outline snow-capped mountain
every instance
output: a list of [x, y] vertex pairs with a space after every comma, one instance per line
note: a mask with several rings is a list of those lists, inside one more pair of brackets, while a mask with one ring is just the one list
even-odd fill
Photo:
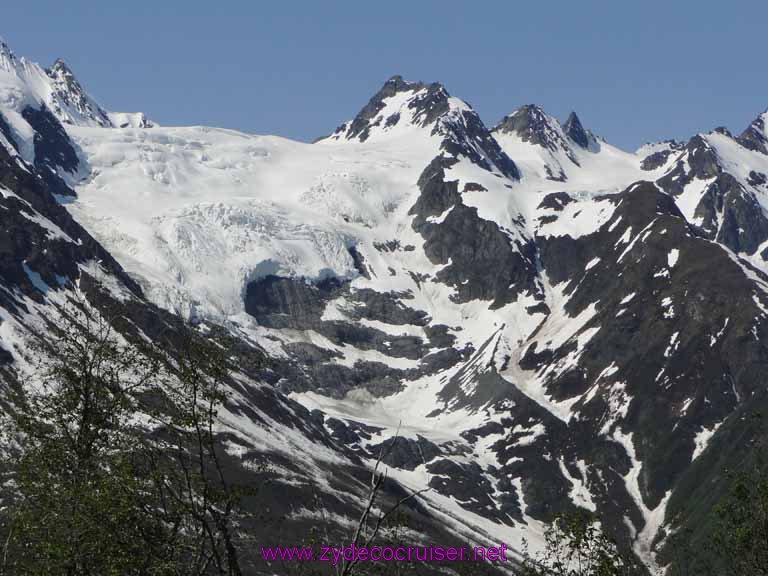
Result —
[[90, 125], [96, 125], [104, 127], [111, 127], [112, 123], [108, 115], [83, 89], [68, 66], [61, 58], [54, 62], [52, 67], [46, 70], [46, 74], [50, 79], [51, 93], [48, 99], [54, 114], [63, 122], [67, 124]]
[[154, 124], [141, 113], [114, 113], [105, 111], [84, 89], [64, 60], [58, 58], [48, 70], [22, 57], [17, 57], [5, 41], [0, 38], [0, 102], [5, 110], [6, 122], [11, 123], [21, 140], [25, 140], [31, 128], [23, 120], [18, 118], [26, 108], [40, 109], [44, 107], [48, 110], [63, 124], [75, 126], [115, 127], [119, 126], [150, 127]]
[[626, 153], [591, 133], [573, 112], [563, 124], [534, 105], [522, 106], [489, 130], [471, 107], [439, 85], [390, 78], [352, 120], [313, 144], [205, 127], [159, 127], [140, 117], [104, 112], [60, 61], [48, 71], [14, 56], [3, 43], [0, 52], [0, 153], [4, 260], [0, 260], [0, 359], [4, 375], [24, 365], [23, 338], [67, 292], [85, 280], [103, 301], [120, 302], [146, 336], [179, 316], [226, 328], [248, 350], [269, 354], [269, 369], [241, 375], [234, 386], [239, 404], [224, 417], [239, 439], [237, 454], [276, 461], [287, 493], [274, 501], [298, 522], [313, 518], [307, 486], [320, 486], [339, 523], [355, 515], [356, 498], [338, 490], [374, 460], [384, 442], [399, 433], [403, 439], [387, 459], [392, 479], [408, 490], [432, 489], [418, 498], [418, 513], [429, 519], [433, 536], [441, 525], [469, 542], [505, 542], [519, 553], [524, 538], [535, 548], [553, 515], [576, 507], [593, 511], [610, 533], [647, 563], [666, 566], [665, 535], [696, 525], [696, 512], [715, 503], [723, 482], [720, 472], [747, 454], [754, 431], [742, 415], [765, 404], [768, 367], [768, 244], [766, 139], [762, 115], [737, 139], [723, 129], [697, 135], [685, 143], [660, 141]]

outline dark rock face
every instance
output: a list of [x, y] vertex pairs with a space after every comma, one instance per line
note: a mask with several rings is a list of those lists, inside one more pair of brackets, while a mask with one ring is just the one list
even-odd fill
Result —
[[355, 246], [353, 246], [347, 249], [353, 260], [354, 266], [360, 275], [365, 278], [370, 279], [371, 277], [365, 263], [365, 259]]
[[691, 175], [700, 179], [704, 179], [716, 176], [721, 170], [717, 155], [708, 142], [698, 135], [692, 138], [686, 147], [688, 154], [689, 164], [691, 168]]
[[403, 302], [413, 298], [412, 294], [405, 292], [393, 292], [383, 293], [367, 288], [361, 288], [354, 291], [351, 295], [352, 301], [357, 305], [349, 311], [350, 318], [357, 320], [364, 319], [381, 321], [393, 325], [403, 325], [426, 326], [430, 319], [425, 311], [408, 308]]
[[685, 144], [672, 140], [664, 141], [668, 146], [667, 148], [653, 153], [645, 157], [641, 163], [641, 169], [648, 171], [655, 170], [665, 165], [668, 161], [670, 157], [675, 155], [685, 148]]
[[[103, 268], [117, 277], [131, 290], [139, 295], [140, 289], [123, 271], [117, 263], [69, 214], [55, 199], [54, 195], [61, 192], [62, 181], [57, 181], [54, 189], [47, 179], [39, 177], [32, 166], [25, 169], [0, 145], [0, 184], [4, 189], [13, 191], [15, 195], [5, 196], [0, 194], [0, 241], [0, 285], [19, 292], [39, 301], [44, 297], [44, 286], [56, 290], [80, 277], [79, 264], [92, 260], [100, 260]], [[21, 305], [4, 291], [0, 291], [0, 305], [13, 309]], [[42, 170], [47, 172], [48, 166], [44, 165]]]
[[[631, 398], [621, 430], [631, 430], [647, 483], [640, 485], [644, 500], [652, 509], [686, 469], [693, 447], [692, 435], [698, 426], [711, 427], [728, 415], [738, 401], [761, 387], [755, 375], [768, 369], [768, 350], [759, 338], [745, 337], [752, 331], [757, 314], [760, 333], [768, 328], [765, 317], [757, 313], [750, 296], [749, 279], [721, 248], [698, 238], [696, 230], [686, 223], [670, 198], [647, 183], [623, 193], [613, 218], [622, 220], [610, 233], [608, 223], [593, 235], [574, 241], [582, 247], [572, 252], [579, 255], [573, 266], [552, 275], [553, 280], [568, 282], [575, 287], [568, 305], [570, 315], [578, 314], [598, 298], [598, 313], [589, 325], [601, 326], [581, 356], [579, 366], [584, 372], [586, 382], [601, 382], [597, 377], [598, 368], [613, 364], [620, 369], [610, 380], [626, 383], [627, 398]], [[575, 405], [582, 422], [602, 422], [609, 412], [608, 400], [599, 393], [589, 401]], [[551, 394], [571, 397], [584, 393], [584, 388], [572, 386], [571, 373], [565, 373], [548, 383]], [[568, 347], [543, 355], [531, 348], [526, 361], [541, 365], [550, 364], [568, 355]], [[611, 271], [612, 281], [595, 269], [584, 274], [577, 263], [596, 257]], [[619, 258], [626, 248], [616, 242], [629, 226], [644, 238]], [[550, 255], [557, 255], [561, 249], [542, 239], [542, 264], [549, 270]], [[681, 253], [670, 273], [659, 276], [658, 271], [667, 268], [666, 255], [673, 247]], [[624, 296], [635, 294], [617, 319], [616, 310]], [[692, 399], [681, 423], [678, 409], [688, 399]], [[716, 280], [706, 278], [713, 266], [719, 270]], [[721, 338], [713, 342], [709, 335], [721, 333]], [[706, 397], [719, 399], [716, 404], [703, 401]], [[738, 342], [747, 347], [737, 353]]]
[[0, 112], [0, 131], [16, 152], [20, 151], [16, 140], [16, 136], [4, 116]]
[[[533, 291], [536, 271], [533, 246], [530, 241], [510, 240], [511, 234], [501, 229], [496, 223], [484, 220], [477, 215], [477, 210], [463, 204], [458, 189], [458, 181], [445, 181], [445, 169], [454, 161], [439, 157], [434, 159], [421, 175], [418, 183], [421, 194], [409, 213], [414, 215], [413, 228], [425, 238], [424, 250], [430, 261], [436, 264], [449, 264], [437, 274], [436, 280], [448, 284], [456, 289], [455, 301], [464, 302], [475, 299], [492, 300], [492, 307], [499, 307], [515, 299], [518, 293]], [[443, 214], [446, 210], [451, 210], [440, 223], [429, 222], [429, 218]]]
[[768, 140], [766, 137], [764, 116], [760, 114], [751, 124], [737, 139], [741, 145], [750, 150], [760, 152], [764, 154], [768, 154]]
[[[343, 295], [354, 306], [346, 311], [350, 319], [356, 320], [365, 319], [381, 321], [393, 325], [406, 325], [425, 326], [429, 320], [425, 312], [409, 308], [401, 302], [413, 297], [407, 293], [382, 293], [367, 289], [350, 290], [348, 281], [343, 281], [333, 277], [314, 282], [300, 278], [288, 278], [270, 275], [248, 284], [245, 300], [246, 311], [263, 325], [278, 328], [309, 329], [323, 329], [322, 325], [327, 322], [321, 319], [328, 302]], [[356, 328], [349, 327], [351, 331], [346, 334], [351, 336]]]
[[75, 175], [79, 166], [79, 159], [74, 146], [57, 118], [44, 106], [39, 109], [28, 107], [23, 110], [22, 114], [24, 118], [35, 131], [34, 137], [35, 167], [39, 176], [45, 180], [52, 193], [61, 196], [74, 196], [74, 193], [57, 174], [59, 169]]
[[[677, 161], [675, 167], [658, 180], [657, 184], [665, 191], [675, 196], [681, 195], [686, 186], [695, 179], [707, 179], [717, 176], [721, 171], [716, 153], [704, 138], [698, 135], [690, 139], [681, 153], [681, 159]], [[690, 171], [686, 171], [686, 165], [682, 160], [682, 155], [687, 158]]]
[[297, 328], [311, 325], [318, 321], [323, 312], [326, 302], [333, 297], [342, 286], [339, 280], [332, 278], [313, 284], [300, 280], [293, 280], [270, 275], [259, 281], [249, 283], [245, 298], [245, 309], [262, 324], [268, 326]]
[[748, 176], [748, 184], [755, 187], [761, 187], [765, 185], [768, 181], [768, 177], [764, 173], [751, 170]]
[[554, 192], [546, 195], [537, 208], [549, 208], [556, 211], [562, 211], [567, 204], [575, 202], [575, 200], [568, 194], [564, 192]]
[[427, 464], [442, 453], [441, 449], [435, 444], [422, 436], [418, 435], [415, 439], [407, 438], [398, 438], [396, 442], [389, 441], [368, 446], [371, 457], [376, 458], [379, 454], [383, 454], [383, 462], [388, 465], [412, 471], [423, 464]]
[[663, 150], [649, 155], [642, 161], [641, 166], [642, 170], [651, 171], [657, 169], [665, 164], [672, 153], [670, 150]]
[[[400, 75], [388, 79], [383, 86], [362, 109], [351, 123], [340, 126], [333, 134], [344, 134], [346, 139], [358, 139], [363, 142], [368, 139], [371, 127], [380, 124], [375, 118], [385, 106], [384, 100], [402, 92], [414, 92], [426, 88], [425, 84], [404, 81]], [[390, 126], [398, 122], [400, 118], [395, 119], [385, 119]]]
[[574, 164], [580, 165], [568, 143], [560, 134], [560, 127], [556, 120], [552, 119], [539, 107], [535, 105], [525, 105], [509, 115], [504, 117], [494, 128], [494, 132], [517, 134], [525, 142], [541, 146], [553, 152], [563, 151]]
[[514, 133], [520, 136], [526, 142], [543, 146], [554, 150], [556, 145], [554, 140], [552, 127], [547, 116], [541, 108], [533, 104], [523, 106], [510, 115], [504, 117], [493, 130], [505, 133]]
[[569, 138], [583, 149], [588, 149], [590, 144], [589, 136], [584, 128], [575, 112], [571, 112], [564, 125], [563, 126], [564, 131]]
[[[696, 180], [707, 180], [714, 179], [706, 188], [693, 214], [707, 237], [721, 243], [737, 253], [753, 254], [764, 241], [768, 240], [768, 221], [753, 191], [749, 190], [732, 175], [724, 170], [716, 153], [703, 137], [697, 135], [689, 141], [675, 165], [668, 173], [657, 181], [658, 185], [667, 192], [675, 196], [682, 194], [687, 186]], [[747, 184], [758, 187], [763, 185], [764, 175], [751, 171]]]
[[[444, 325], [429, 326], [430, 319], [425, 312], [411, 308], [404, 303], [413, 297], [407, 293], [383, 293], [368, 289], [352, 289], [347, 281], [329, 278], [315, 283], [303, 279], [268, 276], [248, 284], [245, 300], [245, 310], [262, 325], [274, 329], [311, 330], [325, 337], [334, 345], [348, 350], [369, 351], [373, 350], [393, 359], [402, 358], [418, 361], [417, 367], [406, 369], [393, 368], [384, 363], [357, 360], [351, 368], [338, 362], [343, 356], [340, 352], [304, 342], [287, 343], [284, 347], [292, 361], [275, 360], [273, 369], [278, 386], [283, 392], [314, 390], [335, 398], [341, 398], [354, 389], [365, 389], [374, 396], [386, 396], [401, 391], [404, 382], [450, 367], [462, 359], [462, 353], [452, 348], [455, 338]], [[407, 326], [421, 328], [425, 337], [389, 334], [363, 324], [360, 320], [373, 320], [394, 326]], [[349, 305], [344, 311], [347, 320], [324, 320], [322, 316], [327, 306], [334, 300], [342, 297]]]
[[28, 107], [23, 110], [22, 114], [25, 119], [35, 131], [34, 141], [35, 155], [35, 164], [38, 169], [46, 168], [54, 173], [57, 167], [74, 174], [79, 167], [79, 160], [76, 152], [67, 134], [55, 116], [43, 106], [39, 109]]
[[427, 465], [427, 471], [435, 475], [430, 479], [429, 487], [440, 493], [445, 494], [455, 499], [465, 509], [506, 524], [510, 522], [508, 515], [509, 511], [519, 516], [519, 507], [516, 500], [510, 504], [498, 510], [489, 495], [493, 492], [492, 487], [479, 465], [475, 463], [463, 464], [447, 459], [440, 459]]
[[520, 178], [520, 173], [516, 165], [502, 149], [474, 111], [462, 111], [460, 119], [451, 119], [436, 126], [432, 133], [436, 133], [439, 127], [446, 136], [441, 147], [443, 151], [454, 157], [464, 156], [476, 165], [490, 171], [498, 170], [501, 174], [516, 181]]
[[748, 192], [736, 179], [728, 174], [723, 174], [706, 189], [697, 211], [704, 219], [703, 227], [711, 238], [714, 234], [714, 239], [738, 253], [753, 254], [764, 241], [768, 239], [768, 220], [763, 213], [759, 203], [752, 193]]

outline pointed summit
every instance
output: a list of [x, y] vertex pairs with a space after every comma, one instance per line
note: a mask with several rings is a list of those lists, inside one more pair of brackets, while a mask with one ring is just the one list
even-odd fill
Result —
[[766, 133], [766, 118], [768, 115], [768, 110], [758, 116], [750, 125], [736, 140], [745, 147], [751, 150], [761, 152], [768, 155], [768, 136]]
[[18, 61], [13, 51], [0, 35], [0, 69], [10, 72], [14, 72]]
[[104, 127], [111, 127], [112, 124], [107, 114], [87, 93], [75, 77], [71, 69], [63, 59], [59, 58], [54, 62], [53, 66], [45, 71], [51, 82], [51, 87], [56, 97], [53, 102], [53, 111], [63, 122], [71, 124], [94, 124]]
[[563, 127], [565, 134], [575, 143], [584, 149], [589, 149], [590, 139], [588, 134], [584, 128], [575, 112], [573, 110], [568, 117]]
[[504, 117], [492, 131], [509, 134], [514, 133], [521, 137], [523, 141], [544, 146], [551, 149], [557, 137], [557, 121], [545, 113], [538, 105], [529, 104], [521, 107]]
[[451, 96], [441, 83], [409, 82], [397, 74], [386, 81], [353, 120], [344, 123], [331, 135], [317, 142], [342, 141], [365, 142], [385, 138], [427, 139], [432, 140], [437, 136], [441, 137], [435, 151], [455, 159], [462, 156], [485, 169], [498, 172], [512, 179], [519, 179], [519, 172], [513, 161], [504, 153], [474, 110], [462, 100]]
[[48, 71], [49, 75], [52, 73], [66, 75], [73, 77], [74, 76], [70, 68], [62, 58], [57, 58], [54, 63]]
[[525, 142], [541, 146], [553, 152], [562, 151], [576, 164], [578, 163], [570, 144], [569, 140], [575, 143], [582, 148], [589, 150], [596, 140], [589, 131], [585, 130], [575, 113], [571, 113], [564, 126], [559, 121], [545, 112], [539, 105], [529, 104], [521, 107], [505, 117], [494, 127], [493, 132], [504, 134], [516, 134]]
[[332, 136], [336, 139], [357, 140], [364, 142], [375, 132], [386, 132], [395, 126], [405, 124], [416, 124], [422, 127], [432, 123], [437, 117], [448, 111], [448, 93], [440, 83], [427, 84], [422, 82], [412, 82], [404, 80], [399, 74], [388, 79], [381, 88], [360, 111], [355, 118], [339, 127]]
[[524, 142], [541, 146], [554, 153], [562, 152], [575, 164], [579, 164], [558, 120], [546, 113], [539, 105], [529, 104], [521, 107], [502, 119], [492, 132], [503, 134], [515, 134]]
[[514, 151], [520, 144], [542, 148], [534, 153], [540, 158], [540, 167], [535, 169], [543, 178], [562, 182], [566, 181], [570, 165], [580, 166], [574, 144], [580, 145], [571, 139], [565, 132], [559, 121], [545, 112], [542, 108], [534, 104], [529, 104], [521, 107], [503, 118], [492, 131], [503, 147], [513, 159], [517, 155]]

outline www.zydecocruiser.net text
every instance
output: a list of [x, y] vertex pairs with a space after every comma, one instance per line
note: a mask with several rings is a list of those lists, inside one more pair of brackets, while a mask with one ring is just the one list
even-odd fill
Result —
[[265, 561], [316, 562], [328, 562], [334, 566], [348, 562], [388, 562], [392, 561], [407, 562], [451, 562], [474, 561], [501, 562], [510, 560], [507, 556], [508, 548], [503, 544], [496, 547], [453, 547], [431, 546], [411, 547], [399, 546], [395, 547], [385, 546], [376, 547], [336, 546], [301, 547], [261, 547], [261, 555]]

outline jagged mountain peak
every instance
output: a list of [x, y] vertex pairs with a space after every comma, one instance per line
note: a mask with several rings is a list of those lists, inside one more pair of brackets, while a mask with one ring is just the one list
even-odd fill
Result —
[[435, 90], [446, 90], [441, 84], [436, 82], [427, 84], [427, 83], [420, 81], [412, 81], [406, 80], [400, 75], [394, 75], [387, 80], [374, 98], [377, 96], [384, 97], [390, 96], [396, 93], [400, 92], [418, 90], [429, 87]]
[[[0, 101], [20, 114], [26, 109], [39, 110], [44, 106], [62, 123], [75, 126], [149, 128], [157, 125], [141, 113], [112, 113], [102, 108], [77, 79], [72, 69], [63, 58], [59, 58], [47, 69], [22, 57], [17, 57], [8, 44], [0, 37], [0, 72], [5, 72], [0, 79]], [[22, 132], [29, 132], [22, 127]]]
[[[548, 179], [562, 182], [567, 180], [567, 170], [563, 162], [581, 166], [570, 141], [559, 121], [554, 117], [546, 113], [540, 106], [532, 104], [522, 106], [503, 118], [492, 130], [494, 136], [503, 140], [513, 139], [531, 145], [543, 148], [547, 157], [544, 161], [544, 169]], [[587, 136], [587, 146], [591, 142]]]
[[108, 115], [88, 94], [78, 81], [70, 68], [63, 59], [58, 58], [53, 65], [45, 71], [51, 82], [51, 87], [56, 97], [51, 102], [54, 113], [64, 122], [70, 124], [94, 123], [103, 127], [111, 127], [112, 123]]
[[730, 138], [733, 138], [733, 134], [731, 132], [727, 127], [723, 126], [718, 126], [713, 129], [712, 129], [711, 133], [715, 133], [720, 134], [726, 136]]
[[389, 137], [440, 138], [435, 141], [440, 152], [451, 158], [464, 157], [485, 169], [498, 172], [512, 179], [519, 179], [519, 172], [513, 161], [505, 154], [475, 111], [462, 100], [451, 96], [442, 84], [406, 81], [399, 74], [389, 78], [361, 110], [354, 119], [343, 124], [330, 136], [319, 141], [350, 141], [363, 143]]
[[74, 76], [73, 72], [66, 62], [61, 58], [57, 58], [49, 69], [47, 69], [49, 76], [61, 74], [65, 75]]
[[60, 122], [73, 125], [110, 127], [111, 123], [106, 113], [90, 96], [76, 78], [70, 67], [60, 58], [50, 68], [46, 69], [34, 62], [15, 55], [6, 42], [0, 40], [0, 71], [4, 72], [0, 81], [0, 98], [8, 107], [23, 115], [26, 110], [39, 110], [43, 107], [47, 108]]
[[15, 66], [16, 57], [13, 51], [1, 35], [0, 38], [0, 67], [10, 71], [11, 66]]
[[425, 127], [449, 110], [449, 94], [442, 84], [407, 81], [400, 75], [390, 77], [352, 120], [341, 125], [330, 138], [337, 139], [367, 141], [374, 132], [386, 132], [396, 126], [406, 124], [415, 124]]
[[4, 38], [0, 37], [0, 71], [4, 71], [13, 77], [17, 77], [24, 74], [30, 68], [34, 68], [35, 65], [23, 58], [18, 56]]
[[525, 141], [529, 141], [533, 143], [545, 145], [552, 140], [551, 133], [556, 132], [559, 125], [556, 119], [546, 114], [542, 108], [534, 104], [526, 104], [517, 109], [510, 114], [506, 116], [495, 126], [493, 130], [503, 133], [515, 133], [522, 137]]
[[563, 127], [566, 134], [570, 139], [582, 148], [588, 149], [590, 145], [590, 136], [584, 128], [575, 111], [572, 111], [568, 117]]
[[543, 146], [552, 151], [563, 150], [567, 152], [569, 156], [573, 156], [568, 140], [573, 142], [583, 149], [590, 150], [596, 148], [597, 140], [592, 133], [584, 128], [576, 113], [572, 111], [563, 125], [556, 118], [546, 113], [538, 104], [525, 104], [505, 117], [494, 127], [493, 131], [504, 134], [516, 134], [526, 142]]
[[768, 115], [768, 111], [764, 111], [735, 139], [745, 147], [751, 150], [761, 152], [768, 155], [768, 135], [766, 132], [766, 118]]

